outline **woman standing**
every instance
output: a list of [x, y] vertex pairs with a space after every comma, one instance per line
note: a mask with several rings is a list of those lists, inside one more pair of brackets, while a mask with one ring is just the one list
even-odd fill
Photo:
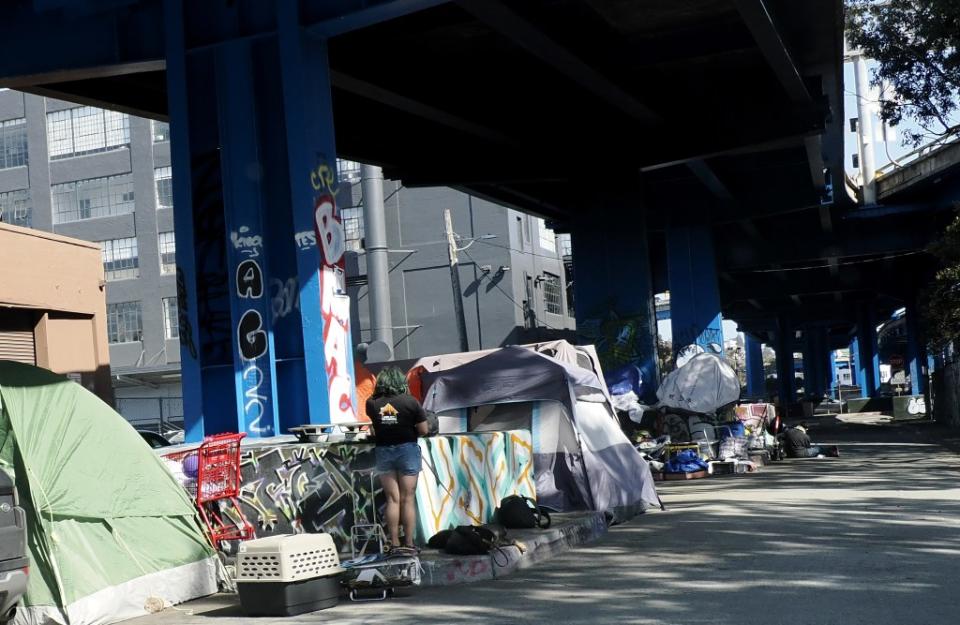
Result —
[[[375, 437], [376, 467], [386, 499], [385, 517], [389, 542], [387, 552], [415, 552], [414, 540], [416, 520], [415, 491], [422, 461], [417, 438], [428, 434], [428, 425], [425, 412], [419, 402], [409, 394], [405, 377], [401, 371], [393, 366], [379, 372], [372, 397], [366, 401], [366, 413], [371, 420]], [[402, 523], [404, 531], [404, 540], [402, 546], [399, 537], [399, 527]]]

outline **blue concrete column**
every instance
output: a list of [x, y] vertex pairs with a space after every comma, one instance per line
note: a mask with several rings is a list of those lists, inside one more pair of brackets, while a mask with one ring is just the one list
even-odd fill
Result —
[[857, 376], [862, 398], [876, 397], [880, 384], [879, 377], [879, 362], [878, 339], [876, 329], [876, 318], [875, 313], [870, 303], [862, 303], [858, 309], [857, 342]]
[[175, 184], [173, 188], [177, 272], [178, 322], [181, 347], [181, 367], [186, 441], [201, 441], [204, 435], [237, 430], [237, 413], [233, 387], [229, 319], [229, 305], [223, 285], [226, 280], [223, 245], [199, 235], [209, 226], [222, 239], [222, 197], [220, 193], [217, 123], [215, 110], [207, 104], [216, 97], [213, 92], [214, 76], [212, 63], [193, 59], [188, 65], [184, 29], [183, 2], [164, 2], [167, 89], [171, 136], [171, 163]]
[[926, 347], [920, 330], [918, 306], [914, 298], [907, 307], [906, 312], [907, 365], [911, 380], [911, 391], [913, 395], [925, 394], [927, 390], [927, 373], [929, 369], [927, 363], [928, 359]]
[[340, 215], [341, 198], [337, 167], [327, 41], [307, 32], [300, 23], [299, 2], [295, 0], [278, 0], [279, 72], [282, 88], [288, 173], [294, 232], [288, 244], [295, 247], [299, 294], [299, 313], [303, 337], [303, 369], [306, 381], [307, 421], [314, 424], [357, 421], [357, 413], [349, 297], [345, 294], [345, 231]]
[[802, 361], [804, 376], [804, 397], [815, 397], [817, 394], [817, 377], [816, 340], [815, 333], [812, 329], [808, 328], [803, 330], [803, 340]]
[[348, 299], [345, 295], [343, 261], [345, 238], [337, 204], [338, 190], [329, 75], [325, 40], [308, 36], [300, 25], [296, 1], [280, 0], [277, 4], [277, 36], [255, 40], [240, 39], [187, 51], [181, 1], [165, 2], [168, 94], [171, 123], [181, 342], [186, 429], [188, 441], [224, 431], [244, 431], [251, 437], [274, 436], [295, 425], [357, 420]]
[[831, 397], [835, 399], [839, 397], [838, 393], [839, 387], [839, 382], [838, 378], [839, 372], [837, 364], [837, 353], [834, 349], [829, 352], [829, 371], [831, 378], [829, 388]]
[[678, 355], [693, 344], [713, 353], [723, 353], [722, 318], [712, 235], [709, 225], [693, 218], [667, 228], [667, 252], [668, 276], [671, 299], [671, 321], [674, 353]]
[[[849, 345], [849, 367], [851, 375], [851, 383], [859, 387], [860, 386], [859, 371], [859, 365], [861, 357], [858, 337], [854, 334]], [[863, 394], [862, 387], [861, 389], [861, 395]]]
[[826, 329], [822, 327], [809, 327], [804, 332], [804, 367], [805, 389], [805, 395], [819, 399], [823, 397], [825, 390], [829, 388], [831, 383], [827, 346], [828, 338]]
[[615, 218], [586, 220], [575, 223], [571, 231], [575, 278], [574, 283], [577, 330], [584, 340], [595, 343], [606, 375], [625, 365], [634, 365], [640, 368], [643, 378], [643, 402], [656, 402], [655, 392], [659, 382], [656, 342], [657, 332], [646, 229], [642, 214], [627, 198], [613, 203], [611, 210], [618, 208], [623, 212]]
[[744, 344], [746, 365], [747, 391], [747, 395], [752, 398], [758, 398], [765, 397], [766, 393], [764, 368], [763, 364], [762, 343], [750, 334], [744, 334], [745, 346]]
[[239, 417], [238, 429], [252, 436], [268, 437], [280, 434], [276, 365], [274, 334], [271, 330], [271, 308], [269, 289], [270, 270], [265, 249], [286, 242], [265, 240], [264, 225], [266, 218], [261, 190], [261, 177], [248, 175], [261, 167], [256, 122], [256, 90], [254, 86], [253, 57], [249, 41], [232, 41], [219, 46], [215, 52], [217, 106], [221, 141], [220, 157], [224, 207], [224, 224], [226, 236], [226, 253], [232, 322], [237, 338], [232, 342], [235, 400]]
[[778, 383], [778, 391], [782, 416], [789, 416], [789, 406], [796, 401], [793, 351], [794, 347], [794, 338], [793, 331], [789, 322], [786, 318], [782, 317], [778, 320], [778, 330], [776, 334], [776, 359]]

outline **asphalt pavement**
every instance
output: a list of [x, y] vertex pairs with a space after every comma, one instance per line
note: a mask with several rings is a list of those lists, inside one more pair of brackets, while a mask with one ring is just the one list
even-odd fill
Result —
[[652, 511], [612, 530], [601, 540], [573, 550], [504, 579], [452, 587], [422, 589], [384, 602], [360, 603], [343, 602], [333, 609], [291, 618], [257, 619], [242, 617], [230, 595], [206, 599], [134, 621], [136, 625], [244, 623], [408, 624], [507, 624], [612, 623], [716, 625], [953, 625], [960, 620], [960, 596], [956, 584], [960, 545], [960, 456], [937, 443], [935, 429], [923, 424], [896, 425], [872, 417], [851, 424], [829, 419], [812, 427], [814, 441], [840, 444], [841, 458], [783, 461], [754, 474], [664, 484], [659, 488], [668, 511]]

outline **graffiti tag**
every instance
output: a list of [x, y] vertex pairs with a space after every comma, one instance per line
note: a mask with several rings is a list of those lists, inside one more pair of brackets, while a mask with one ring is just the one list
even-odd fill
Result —
[[[242, 361], [244, 361], [241, 378], [244, 420], [249, 431], [265, 434], [272, 433], [273, 427], [268, 418], [268, 409], [269, 395], [263, 391], [269, 388], [269, 380], [257, 361], [267, 353], [269, 343], [262, 316], [254, 303], [264, 297], [264, 276], [260, 264], [257, 260], [261, 239], [260, 235], [248, 235], [241, 238], [233, 237], [235, 247], [248, 257], [237, 264], [235, 275], [235, 286], [237, 297], [243, 300], [252, 300], [249, 307], [241, 314], [236, 330], [238, 349]], [[240, 233], [249, 233], [248, 227], [240, 227]]]
[[198, 355], [196, 347], [193, 341], [193, 331], [189, 316], [189, 300], [183, 271], [178, 267], [176, 273], [176, 285], [178, 309], [178, 319], [177, 317], [179, 339], [181, 344], [187, 351], [192, 359], [196, 359]]
[[299, 298], [299, 283], [296, 277], [290, 277], [285, 281], [275, 278], [271, 279], [270, 286], [271, 296], [272, 318], [274, 322], [285, 317], [291, 313], [294, 309], [299, 310], [300, 305]]
[[[356, 421], [357, 417], [353, 401], [354, 388], [353, 377], [350, 367], [350, 312], [349, 299], [345, 294], [344, 257], [346, 236], [336, 203], [338, 190], [335, 169], [324, 162], [310, 172], [310, 182], [313, 189], [318, 192], [314, 200], [314, 244], [320, 246], [320, 306], [323, 319], [323, 344], [328, 387], [330, 422]], [[306, 242], [306, 237], [301, 239], [298, 234], [297, 241], [302, 250], [301, 240]]]

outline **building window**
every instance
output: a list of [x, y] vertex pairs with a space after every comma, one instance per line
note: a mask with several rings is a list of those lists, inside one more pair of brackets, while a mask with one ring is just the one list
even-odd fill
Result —
[[133, 213], [135, 204], [134, 200], [133, 179], [129, 173], [107, 178], [99, 178], [54, 185], [51, 190], [54, 213], [54, 224], [58, 224], [115, 215]]
[[160, 167], [155, 169], [156, 194], [157, 208], [173, 208], [172, 177], [171, 167]]
[[32, 206], [29, 189], [17, 190], [4, 193], [0, 193], [0, 222], [25, 227], [32, 227]]
[[113, 150], [128, 146], [130, 142], [129, 117], [125, 114], [86, 106], [47, 113], [47, 129], [49, 158], [52, 160]]
[[107, 306], [108, 339], [110, 344], [136, 342], [142, 340], [142, 326], [141, 303], [138, 301], [109, 304]]
[[0, 169], [19, 167], [27, 164], [27, 128], [25, 118], [18, 118], [0, 123]]
[[345, 234], [346, 249], [352, 251], [359, 251], [363, 249], [364, 227], [364, 223], [362, 213], [362, 208], [359, 207], [341, 208], [340, 215]]
[[102, 252], [105, 276], [106, 281], [129, 279], [139, 277], [139, 266], [137, 241], [136, 237], [123, 238], [108, 240], [100, 242]]
[[161, 274], [171, 274], [176, 272], [175, 247], [175, 236], [173, 231], [159, 233], [158, 239], [161, 269]]
[[568, 257], [572, 256], [572, 243], [570, 234], [562, 234], [558, 236], [560, 244], [561, 250], [561, 256]]
[[544, 273], [542, 277], [545, 311], [552, 314], [560, 315], [564, 314], [562, 298], [562, 288], [559, 276], [548, 273]]
[[342, 182], [355, 182], [361, 180], [361, 164], [353, 161], [337, 159], [337, 163], [339, 179]]
[[152, 124], [152, 130], [153, 142], [156, 143], [168, 142], [170, 139], [169, 125], [167, 122], [153, 121]]
[[540, 248], [556, 252], [556, 236], [552, 229], [547, 227], [543, 219], [538, 218], [536, 219]]
[[175, 339], [179, 338], [178, 313], [177, 297], [162, 298], [163, 313], [165, 336], [166, 339]]

